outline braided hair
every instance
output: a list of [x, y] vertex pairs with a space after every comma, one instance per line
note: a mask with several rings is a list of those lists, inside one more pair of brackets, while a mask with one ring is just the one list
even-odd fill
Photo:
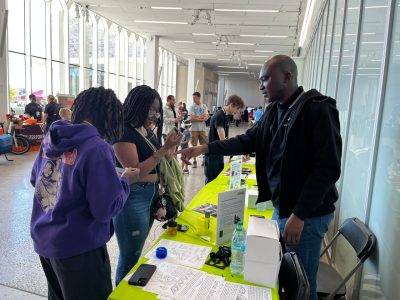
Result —
[[79, 93], [72, 106], [72, 123], [77, 124], [87, 121], [91, 122], [97, 129], [102, 137], [109, 142], [113, 142], [121, 138], [123, 133], [123, 126], [124, 122], [122, 105], [116, 96], [113, 90], [102, 87], [95, 88], [93, 87]]
[[125, 123], [134, 128], [139, 128], [145, 125], [149, 114], [150, 108], [155, 101], [159, 101], [160, 113], [160, 118], [156, 124], [157, 128], [157, 139], [161, 145], [163, 121], [162, 102], [159, 93], [154, 89], [146, 85], [140, 85], [132, 89], [127, 96], [125, 102], [123, 103], [124, 121]]

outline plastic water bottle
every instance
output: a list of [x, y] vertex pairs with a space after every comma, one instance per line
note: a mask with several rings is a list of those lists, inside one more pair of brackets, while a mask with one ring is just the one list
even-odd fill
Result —
[[246, 233], [243, 227], [243, 222], [239, 221], [236, 226], [235, 230], [232, 237], [231, 248], [231, 265], [230, 263], [231, 274], [242, 275], [244, 271], [244, 264], [246, 244]]

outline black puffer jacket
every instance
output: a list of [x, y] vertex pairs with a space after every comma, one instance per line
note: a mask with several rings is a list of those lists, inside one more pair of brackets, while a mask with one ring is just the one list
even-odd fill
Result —
[[[342, 145], [338, 112], [335, 100], [321, 94], [316, 90], [310, 90], [302, 95], [291, 111], [285, 133], [286, 145], [282, 160], [279, 199], [279, 212], [280, 218], [287, 218], [293, 213], [298, 217], [302, 219], [324, 215], [334, 211], [338, 195], [335, 185], [340, 176], [341, 170], [341, 159]], [[259, 123], [250, 129], [246, 133], [227, 140], [214, 142], [208, 145], [210, 154], [222, 154], [226, 155], [245, 154], [256, 152], [256, 171], [259, 193], [258, 202], [266, 201], [271, 199], [271, 192], [268, 185], [266, 170], [271, 138], [270, 133], [270, 126], [277, 112], [277, 103], [272, 103], [267, 109]]]

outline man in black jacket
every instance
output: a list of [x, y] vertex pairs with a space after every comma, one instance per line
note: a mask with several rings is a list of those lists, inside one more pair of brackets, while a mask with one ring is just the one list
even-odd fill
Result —
[[260, 89], [265, 98], [271, 102], [259, 122], [245, 133], [233, 138], [187, 149], [181, 152], [189, 159], [202, 153], [232, 155], [256, 152], [256, 174], [259, 192], [257, 203], [272, 200], [275, 209], [273, 218], [277, 220], [284, 240], [289, 248], [297, 253], [304, 265], [311, 288], [310, 299], [316, 300], [316, 276], [319, 264], [319, 254], [323, 238], [332, 219], [338, 195], [335, 185], [340, 176], [341, 168], [341, 154], [342, 148], [339, 119], [335, 100], [321, 94], [314, 89], [306, 92], [297, 83], [297, 66], [289, 56], [277, 55], [268, 60], [260, 70]]

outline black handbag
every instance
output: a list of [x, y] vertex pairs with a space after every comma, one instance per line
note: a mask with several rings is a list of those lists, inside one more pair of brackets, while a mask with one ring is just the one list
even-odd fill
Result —
[[151, 211], [154, 218], [155, 219], [159, 221], [167, 221], [171, 219], [173, 219], [177, 217], [177, 211], [169, 194], [165, 192], [162, 193], [156, 197], [153, 203]]

